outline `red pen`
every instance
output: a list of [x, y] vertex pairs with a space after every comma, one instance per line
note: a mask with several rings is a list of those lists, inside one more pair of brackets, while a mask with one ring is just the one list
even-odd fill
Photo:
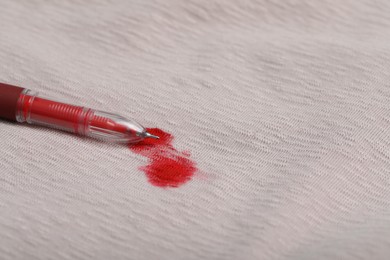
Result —
[[80, 135], [96, 138], [102, 140], [121, 143], [128, 143], [139, 142], [146, 138], [158, 138], [160, 137], [148, 133], [145, 128], [133, 120], [125, 118], [119, 115], [96, 110], [84, 107], [71, 105], [50, 100], [38, 97], [36, 93], [28, 89], [23, 88], [6, 84], [0, 83], [0, 118], [11, 121], [22, 123], [36, 124], [70, 132]]

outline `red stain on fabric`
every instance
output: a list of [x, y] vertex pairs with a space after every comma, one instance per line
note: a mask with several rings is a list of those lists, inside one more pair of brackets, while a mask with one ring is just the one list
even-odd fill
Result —
[[148, 128], [147, 131], [152, 134], [161, 137], [158, 139], [147, 138], [138, 143], [130, 145], [131, 150], [136, 153], [149, 158], [149, 164], [140, 168], [147, 176], [151, 184], [161, 187], [178, 187], [189, 181], [197, 170], [196, 163], [189, 158], [190, 154], [188, 151], [182, 152], [177, 151], [172, 145], [173, 137], [172, 135], [158, 128]]

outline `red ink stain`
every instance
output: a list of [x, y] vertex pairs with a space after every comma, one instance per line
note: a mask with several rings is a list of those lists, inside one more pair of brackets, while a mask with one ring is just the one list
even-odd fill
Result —
[[148, 128], [147, 131], [152, 134], [160, 137], [160, 139], [156, 139], [148, 138], [140, 142], [130, 146], [131, 150], [145, 157], [149, 158], [149, 164], [141, 167], [139, 169], [145, 172], [149, 180], [153, 185], [161, 187], [178, 187], [184, 184], [190, 180], [196, 171], [196, 163], [188, 158], [190, 155], [188, 151], [182, 152], [177, 151], [172, 145], [173, 137], [172, 135], [157, 128]]

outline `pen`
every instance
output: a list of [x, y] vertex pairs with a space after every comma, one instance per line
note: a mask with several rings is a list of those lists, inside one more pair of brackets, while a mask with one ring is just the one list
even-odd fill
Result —
[[158, 139], [159, 137], [148, 133], [145, 128], [134, 120], [125, 118], [119, 115], [80, 106], [71, 105], [50, 100], [38, 97], [36, 93], [28, 89], [1, 83], [0, 83], [0, 118], [13, 122], [35, 124], [53, 128], [106, 141], [121, 143], [133, 143], [141, 141], [146, 138], [153, 138]]

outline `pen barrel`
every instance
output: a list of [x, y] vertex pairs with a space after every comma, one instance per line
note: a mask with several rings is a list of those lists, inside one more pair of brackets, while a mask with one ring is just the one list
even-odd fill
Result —
[[125, 143], [137, 142], [145, 139], [145, 129], [135, 122], [118, 115], [92, 109], [49, 100], [37, 96], [37, 94], [29, 90], [25, 89], [20, 95], [17, 103], [16, 112], [16, 120], [21, 123], [25, 122], [49, 127], [81, 135], [112, 142]]
[[74, 133], [84, 135], [88, 116], [91, 112], [91, 110], [80, 106], [76, 106], [50, 100], [41, 98], [31, 91], [29, 90], [24, 90], [20, 96], [17, 106], [16, 119], [19, 122], [26, 122], [30, 124], [37, 124]]

